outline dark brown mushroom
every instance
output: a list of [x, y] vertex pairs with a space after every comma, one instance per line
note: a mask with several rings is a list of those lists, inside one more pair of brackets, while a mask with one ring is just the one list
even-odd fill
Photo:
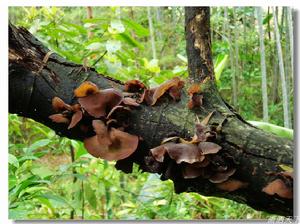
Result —
[[188, 106], [189, 109], [193, 109], [195, 107], [200, 107], [202, 105], [203, 95], [202, 96], [201, 91], [200, 85], [199, 83], [195, 83], [191, 85], [188, 90], [188, 94], [190, 98], [187, 106]]
[[184, 81], [182, 81], [180, 80], [177, 84], [176, 86], [172, 86], [168, 91], [169, 95], [173, 98], [174, 101], [179, 101], [181, 97], [181, 91], [184, 86]]
[[70, 129], [76, 126], [78, 122], [82, 119], [83, 115], [82, 111], [80, 110], [79, 110], [75, 112], [72, 117], [70, 125], [69, 124], [68, 129]]
[[137, 101], [135, 99], [128, 97], [124, 97], [122, 102], [126, 105], [133, 106], [140, 106], [139, 102], [138, 104]]
[[152, 98], [152, 102], [153, 103], [149, 104], [153, 106], [162, 95], [172, 87], [176, 86], [179, 90], [180, 89], [183, 87], [183, 81], [178, 77], [174, 77], [174, 78], [163, 83], [159, 86], [155, 88]]
[[72, 109], [72, 107], [68, 104], [65, 103], [62, 99], [58, 97], [54, 97], [52, 100], [52, 105], [53, 109], [57, 112], [61, 112], [65, 110], [71, 111]]
[[227, 180], [228, 180], [228, 178], [234, 174], [236, 170], [235, 168], [229, 168], [227, 171], [223, 172], [218, 172], [213, 175], [209, 178], [209, 181], [213, 183], [221, 183]]
[[190, 165], [196, 168], [202, 168], [208, 166], [210, 163], [210, 161], [206, 156], [204, 160], [200, 162], [196, 162]]
[[175, 145], [171, 147], [167, 147], [167, 150], [170, 157], [175, 160], [177, 164], [182, 163], [180, 162], [192, 163], [199, 162], [203, 161], [205, 157], [202, 153], [201, 151], [196, 145], [192, 144], [178, 143], [180, 144], [175, 144]]
[[146, 87], [141, 81], [137, 80], [130, 80], [126, 82], [125, 81], [124, 87], [124, 91], [127, 92], [138, 92], [144, 89], [146, 89]]
[[200, 142], [198, 145], [198, 146], [201, 150], [204, 155], [211, 154], [216, 154], [222, 147], [212, 142]]
[[164, 159], [164, 156], [166, 152], [167, 148], [168, 145], [173, 146], [171, 145], [175, 145], [175, 143], [168, 143], [161, 145], [157, 147], [150, 149], [151, 152], [153, 157], [155, 158], [155, 160], [162, 163]]
[[231, 178], [226, 181], [225, 182], [216, 184], [216, 187], [222, 190], [230, 192], [243, 188], [247, 187], [248, 185], [248, 183], [240, 181], [241, 180], [236, 180]]
[[203, 103], [203, 95], [197, 94], [192, 94], [194, 95], [190, 96], [190, 99], [188, 103], [188, 108], [191, 109], [195, 108], [196, 107], [200, 107]]
[[279, 197], [288, 199], [292, 199], [293, 197], [293, 195], [292, 188], [287, 187], [285, 183], [280, 179], [275, 179], [275, 180], [269, 183], [268, 184], [268, 185], [261, 190], [267, 194], [272, 195], [277, 194]]
[[111, 145], [112, 143], [111, 139], [110, 138], [107, 126], [105, 125], [103, 121], [99, 120], [93, 120], [92, 123], [92, 125], [96, 134], [98, 138], [98, 142], [102, 145]]
[[152, 154], [157, 161], [162, 162], [164, 157], [165, 152], [167, 152], [171, 159], [175, 160], [178, 165], [182, 162], [191, 163], [199, 162], [203, 161], [205, 157], [197, 146], [193, 144], [177, 143], [179, 144], [171, 143], [166, 143], [150, 150]]
[[79, 98], [78, 100], [81, 106], [92, 116], [96, 118], [100, 118], [101, 116], [105, 116], [112, 108], [118, 105], [122, 102], [123, 98], [122, 94], [116, 90], [114, 89], [107, 89], [100, 91], [95, 94], [89, 95], [88, 96]]
[[52, 114], [54, 115], [50, 115], [49, 118], [53, 121], [51, 122], [60, 123], [68, 123], [70, 122], [69, 119], [62, 114]]
[[185, 164], [182, 169], [182, 175], [185, 179], [189, 179], [196, 178], [202, 176], [203, 176], [204, 171], [205, 170], [200, 168], [200, 169], [194, 166], [192, 165], [194, 164]]
[[80, 104], [73, 104], [75, 105], [71, 105], [73, 113], [74, 112], [76, 112], [81, 110], [81, 108]]
[[107, 128], [103, 122], [99, 120], [93, 120], [93, 126], [95, 131], [97, 135], [92, 137], [84, 139], [84, 144], [87, 149], [89, 153], [96, 157], [99, 157], [103, 159], [111, 161], [112, 160], [119, 160], [124, 159], [131, 155], [137, 148], [139, 140], [140, 139], [136, 136], [127, 133], [114, 128], [107, 132]]
[[89, 81], [86, 81], [82, 83], [79, 87], [74, 90], [74, 95], [78, 98], [84, 97], [95, 94], [99, 92], [99, 90], [96, 84], [93, 83]]

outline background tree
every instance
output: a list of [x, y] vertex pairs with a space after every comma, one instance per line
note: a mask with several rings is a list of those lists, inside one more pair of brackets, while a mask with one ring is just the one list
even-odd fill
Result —
[[268, 104], [267, 87], [266, 68], [265, 59], [265, 55], [264, 36], [263, 24], [262, 15], [262, 11], [260, 7], [258, 7], [257, 10], [258, 24], [259, 28], [260, 40], [260, 45], [261, 63], [262, 81], [262, 89], [263, 107], [263, 121], [268, 122]]

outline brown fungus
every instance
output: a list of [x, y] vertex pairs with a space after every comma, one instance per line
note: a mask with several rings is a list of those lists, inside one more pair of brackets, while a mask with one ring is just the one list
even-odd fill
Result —
[[164, 159], [164, 156], [166, 152], [167, 148], [166, 148], [169, 144], [173, 145], [175, 143], [168, 143], [161, 145], [157, 147], [150, 149], [151, 152], [156, 161], [160, 162], [162, 163]]
[[146, 89], [146, 87], [141, 81], [137, 80], [130, 80], [126, 82], [125, 81], [124, 87], [124, 91], [127, 92], [138, 92], [144, 89]]
[[198, 146], [201, 150], [204, 155], [209, 154], [215, 154], [219, 152], [222, 147], [216, 144], [217, 143], [209, 142], [200, 142], [198, 145]]
[[179, 144], [171, 143], [166, 143], [150, 150], [152, 154], [157, 161], [162, 162], [164, 158], [165, 153], [167, 152], [171, 159], [175, 160], [178, 165], [182, 162], [191, 163], [199, 162], [203, 161], [205, 157], [204, 156], [201, 151], [196, 145], [192, 144], [178, 143]]
[[227, 180], [228, 180], [228, 178], [234, 174], [236, 170], [235, 168], [231, 168], [226, 171], [222, 172], [218, 172], [213, 175], [209, 178], [209, 181], [213, 183], [221, 183]]
[[176, 86], [172, 86], [168, 91], [169, 95], [173, 98], [174, 101], [179, 101], [181, 98], [181, 91], [184, 86], [184, 81], [179, 81]]
[[111, 128], [108, 132], [107, 128], [103, 122], [99, 120], [94, 120], [93, 125], [96, 135], [92, 137], [84, 139], [84, 144], [90, 154], [96, 157], [99, 157], [103, 159], [111, 161], [112, 160], [119, 160], [124, 159], [131, 155], [137, 148], [139, 140], [138, 136], [132, 135], [114, 128]]
[[72, 111], [75, 112], [82, 110], [81, 109], [81, 108], [80, 104], [73, 104], [75, 105], [71, 105]]
[[185, 179], [189, 179], [196, 178], [202, 176], [203, 176], [204, 170], [205, 169], [200, 169], [196, 167], [193, 166], [193, 164], [186, 164], [182, 169], [182, 175]]
[[248, 183], [240, 181], [241, 180], [236, 180], [231, 178], [226, 181], [225, 182], [216, 184], [216, 187], [222, 190], [230, 192], [243, 188], [246, 188], [248, 185]]
[[84, 97], [95, 94], [99, 92], [99, 90], [96, 84], [93, 83], [89, 81], [86, 81], [82, 83], [79, 87], [74, 90], [74, 95], [78, 98]]
[[49, 118], [53, 121], [51, 122], [60, 123], [69, 123], [70, 121], [69, 119], [62, 114], [52, 114], [54, 115], [50, 115]]
[[268, 185], [261, 190], [267, 194], [272, 195], [277, 194], [279, 197], [288, 199], [292, 199], [293, 197], [293, 195], [292, 188], [287, 187], [285, 183], [280, 179], [275, 179], [275, 180], [269, 183], [268, 184]]
[[[178, 77], [174, 77], [174, 78], [163, 83], [159, 86], [155, 88], [152, 98], [152, 102], [153, 103], [149, 104], [153, 106], [162, 95], [172, 87], [177, 87], [175, 88], [181, 89], [183, 86], [184, 82]], [[173, 91], [174, 93], [174, 90]]]
[[72, 110], [72, 106], [69, 106], [71, 105], [65, 103], [62, 99], [58, 97], [54, 97], [52, 100], [52, 106], [53, 108], [56, 112], [60, 112], [66, 110], [70, 111]]
[[68, 125], [68, 129], [70, 129], [76, 126], [78, 122], [82, 119], [83, 115], [82, 111], [80, 110], [79, 110], [75, 112], [72, 116], [71, 122], [69, 126]]
[[129, 106], [136, 106], [136, 107], [141, 105], [138, 103], [137, 102], [135, 99], [129, 97], [125, 97], [125, 99], [124, 97], [122, 103]]
[[195, 83], [191, 85], [188, 90], [188, 94], [190, 98], [188, 103], [188, 107], [189, 109], [193, 109], [195, 107], [200, 107], [202, 105], [203, 95], [199, 93], [201, 93], [201, 91], [200, 84]]
[[106, 89], [101, 91], [100, 91], [95, 94], [89, 95], [85, 97], [79, 98], [78, 100], [81, 106], [92, 116], [96, 118], [100, 118], [101, 116], [105, 116], [112, 108], [118, 105], [122, 102], [123, 97], [121, 93], [114, 89]]

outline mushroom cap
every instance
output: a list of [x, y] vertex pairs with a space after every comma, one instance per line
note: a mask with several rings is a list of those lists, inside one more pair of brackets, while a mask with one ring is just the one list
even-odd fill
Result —
[[85, 97], [89, 95], [95, 94], [95, 93], [99, 92], [99, 90], [96, 84], [93, 83], [89, 81], [86, 81], [82, 83], [79, 87], [74, 90], [74, 95], [79, 98], [81, 97]]
[[275, 180], [269, 183], [268, 184], [268, 185], [261, 190], [267, 194], [272, 195], [276, 194], [281, 197], [283, 198], [292, 199], [293, 197], [293, 195], [292, 188], [287, 187], [285, 183], [280, 179], [275, 179]]
[[209, 178], [209, 181], [213, 183], [221, 183], [227, 180], [228, 180], [228, 178], [234, 174], [236, 170], [235, 168], [231, 168], [223, 172], [218, 172], [213, 175]]
[[201, 150], [204, 155], [211, 154], [215, 154], [219, 152], [219, 151], [222, 147], [215, 143], [211, 142], [200, 142], [198, 145], [198, 146]]
[[99, 157], [103, 159], [111, 161], [112, 160], [119, 160], [124, 159], [130, 156], [137, 148], [139, 140], [138, 136], [132, 135], [114, 128], [111, 128], [111, 130], [107, 131], [107, 128], [102, 121], [98, 120], [93, 120], [93, 126], [95, 131], [97, 135], [92, 137], [84, 139], [84, 145], [89, 153], [95, 157]]
[[128, 97], [124, 97], [122, 102], [126, 105], [133, 106], [139, 106], [140, 104], [136, 102], [136, 100], [132, 98]]
[[237, 190], [241, 188], [244, 188], [248, 186], [248, 183], [240, 181], [241, 180], [237, 180], [231, 178], [226, 181], [222, 183], [216, 184], [216, 187], [222, 190], [230, 192]]
[[62, 114], [52, 114], [54, 115], [50, 115], [49, 118], [53, 121], [51, 122], [60, 123], [68, 123], [70, 122], [69, 119]]
[[190, 144], [181, 143], [177, 144], [172, 145], [174, 146], [168, 147], [167, 146], [167, 150], [170, 157], [175, 160], [177, 164], [180, 164], [182, 162], [190, 163], [190, 164], [203, 161], [205, 157], [197, 146], [198, 145]]
[[82, 111], [80, 110], [79, 110], [75, 112], [72, 117], [70, 125], [69, 124], [68, 129], [70, 129], [76, 126], [78, 122], [82, 119], [83, 115]]
[[52, 105], [53, 109], [57, 112], [61, 112], [62, 111], [67, 110], [71, 111], [72, 109], [72, 107], [68, 104], [65, 103], [62, 99], [58, 97], [54, 97], [52, 100]]
[[152, 98], [152, 102], [151, 105], [154, 105], [161, 96], [172, 87], [177, 86], [177, 88], [181, 89], [183, 87], [183, 83], [185, 83], [178, 77], [174, 77], [174, 78], [163, 83], [159, 86], [155, 88]]
[[137, 92], [143, 89], [146, 89], [146, 86], [141, 81], [137, 80], [130, 80], [126, 82], [125, 81], [124, 87], [124, 91], [127, 92]]
[[96, 118], [100, 118], [101, 116], [105, 116], [112, 108], [118, 105], [122, 102], [123, 97], [121, 93], [116, 90], [111, 88], [112, 89], [106, 89], [98, 92], [94, 94], [83, 97], [78, 99], [78, 101], [83, 108], [92, 116]]
[[205, 158], [201, 151], [197, 146], [198, 145], [182, 143], [175, 144], [177, 143], [167, 143], [154, 148], [150, 150], [155, 159], [160, 162], [163, 162], [164, 156], [166, 152], [167, 152], [171, 159], [175, 160], [178, 165], [182, 162], [190, 163], [200, 162], [204, 160]]
[[185, 179], [189, 179], [196, 178], [200, 176], [203, 176], [204, 170], [205, 169], [200, 169], [194, 166], [192, 165], [194, 164], [185, 164], [185, 165], [182, 170], [182, 174]]

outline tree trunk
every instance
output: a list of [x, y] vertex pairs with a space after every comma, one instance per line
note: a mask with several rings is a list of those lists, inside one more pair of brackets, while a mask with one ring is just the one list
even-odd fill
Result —
[[289, 127], [292, 128], [292, 113], [290, 104], [291, 94], [291, 85], [290, 81], [291, 73], [291, 58], [289, 53], [290, 45], [289, 38], [288, 18], [287, 9], [289, 7], [283, 7], [284, 15], [284, 22], [285, 38], [284, 51], [285, 51], [284, 55], [285, 73], [287, 93], [287, 97], [289, 118], [288, 123], [289, 123]]
[[[284, 121], [284, 127], [289, 128], [289, 114], [288, 109], [287, 92], [285, 76], [284, 68], [282, 51], [281, 47], [280, 38], [280, 32], [279, 34], [278, 24], [276, 16], [274, 18], [274, 25], [276, 41], [277, 51], [278, 58], [279, 64], [280, 75], [282, 87], [282, 99], [283, 103]], [[273, 13], [275, 13], [275, 10], [273, 6]]]
[[[161, 13], [161, 7], [155, 7], [156, 15], [156, 19], [159, 24], [162, 24], [163, 23], [163, 19]], [[162, 40], [163, 39], [162, 34], [160, 30], [161, 29], [156, 29], [157, 35], [159, 39], [160, 40]]]
[[294, 73], [294, 42], [293, 27], [293, 23], [292, 8], [290, 7], [287, 8], [288, 23], [289, 37], [290, 45], [290, 49], [291, 65], [291, 73], [292, 79], [293, 81]]
[[226, 7], [224, 7], [224, 14], [225, 22], [224, 22], [226, 25], [226, 30], [229, 47], [229, 53], [230, 57], [229, 58], [230, 62], [230, 66], [232, 75], [232, 103], [235, 109], [236, 108], [237, 108], [237, 94], [235, 74], [234, 60], [233, 45], [231, 35], [231, 30], [229, 27], [229, 23], [228, 12], [228, 8]]
[[[277, 177], [277, 173], [281, 171], [279, 164], [293, 165], [293, 142], [265, 132], [252, 126], [243, 120], [238, 114], [234, 113], [229, 105], [224, 102], [218, 93], [214, 81], [210, 47], [209, 8], [192, 8], [186, 8], [186, 34], [190, 77], [199, 82], [206, 81], [202, 89], [203, 99], [203, 105], [199, 108], [189, 110], [186, 105], [189, 99], [185, 89], [179, 102], [174, 102], [166, 96], [162, 97], [155, 106], [149, 106], [142, 104], [136, 109], [131, 110], [129, 126], [125, 131], [141, 137], [138, 148], [129, 158], [117, 161], [116, 167], [126, 172], [131, 172], [132, 164], [137, 163], [143, 171], [161, 174], [162, 179], [172, 178], [177, 193], [184, 192], [197, 192], [203, 195], [223, 197], [248, 205], [256, 209], [278, 214], [291, 216], [293, 212], [293, 200], [263, 193], [262, 189]], [[68, 130], [66, 125], [51, 122], [48, 116], [55, 113], [52, 108], [51, 101], [56, 95], [71, 104], [77, 102], [73, 95], [73, 90], [81, 83], [86, 80], [96, 83], [100, 89], [114, 88], [120, 91], [124, 90], [121, 82], [98, 74], [92, 68], [82, 69], [82, 66], [67, 61], [55, 53], [48, 55], [49, 50], [45, 47], [26, 30], [9, 25], [9, 112], [31, 118], [48, 126], [61, 136], [81, 140], [88, 136], [77, 127]], [[213, 183], [202, 177], [187, 179], [183, 178], [181, 171], [184, 164], [178, 164], [167, 158], [161, 163], [154, 161], [149, 149], [158, 146], [165, 137], [175, 135], [186, 139], [191, 138], [194, 134], [196, 116], [202, 119], [214, 110], [214, 112], [208, 124], [209, 128], [219, 127], [219, 133], [214, 142], [222, 147], [220, 151], [211, 162], [220, 168], [230, 164], [237, 170], [231, 177], [246, 184], [244, 188], [231, 191], [219, 189], [218, 184]], [[43, 63], [46, 54], [49, 61]]]
[[263, 110], [263, 121], [268, 122], [268, 104], [267, 85], [266, 69], [265, 58], [265, 54], [264, 35], [263, 25], [262, 14], [262, 8], [258, 6], [257, 10], [258, 24], [259, 28], [260, 42], [260, 46], [261, 64], [262, 82], [262, 92]]
[[[87, 9], [87, 17], [88, 19], [92, 19], [93, 17], [93, 11], [92, 7], [88, 6]], [[88, 31], [88, 37], [89, 39], [92, 38], [93, 34], [90, 30], [89, 28]]]
[[[238, 28], [234, 29], [234, 43], [235, 67], [235, 72], [233, 78], [233, 93], [235, 101], [234, 102], [235, 109], [238, 109], [238, 77], [240, 69], [239, 68], [239, 46], [238, 39], [239, 37], [238, 32]], [[234, 6], [233, 9], [233, 20], [235, 25], [236, 25], [237, 27], [238, 21], [236, 17], [236, 11]]]
[[[290, 96], [293, 93], [294, 89], [293, 83], [294, 83], [294, 44], [293, 26], [293, 22], [292, 11], [291, 7], [287, 7], [287, 20], [288, 34], [289, 40], [285, 40], [288, 41], [289, 41], [289, 46], [290, 52], [289, 50], [290, 56], [290, 74], [287, 75], [287, 79], [291, 81], [289, 81], [291, 89], [289, 92], [288, 92]], [[293, 126], [293, 110], [290, 109], [290, 124], [292, 128]]]
[[151, 9], [150, 7], [147, 7], [148, 23], [149, 23], [150, 39], [151, 43], [152, 55], [153, 59], [157, 59], [156, 52], [155, 40], [154, 35], [154, 31], [152, 22]]
[[[268, 50], [272, 53], [269, 54], [270, 65], [272, 65], [272, 70], [273, 70], [272, 74], [271, 93], [271, 100], [273, 104], [277, 104], [279, 100], [278, 91], [278, 65], [276, 61], [274, 59], [275, 52], [275, 48], [276, 48], [275, 44], [276, 43], [272, 44], [271, 30], [270, 22], [270, 18], [268, 21], [269, 39], [270, 45], [269, 43], [270, 49]], [[269, 17], [269, 13], [270, 7], [268, 7], [268, 15]], [[274, 35], [273, 36], [275, 40], [275, 32], [273, 32]], [[273, 17], [275, 16], [273, 13]]]

